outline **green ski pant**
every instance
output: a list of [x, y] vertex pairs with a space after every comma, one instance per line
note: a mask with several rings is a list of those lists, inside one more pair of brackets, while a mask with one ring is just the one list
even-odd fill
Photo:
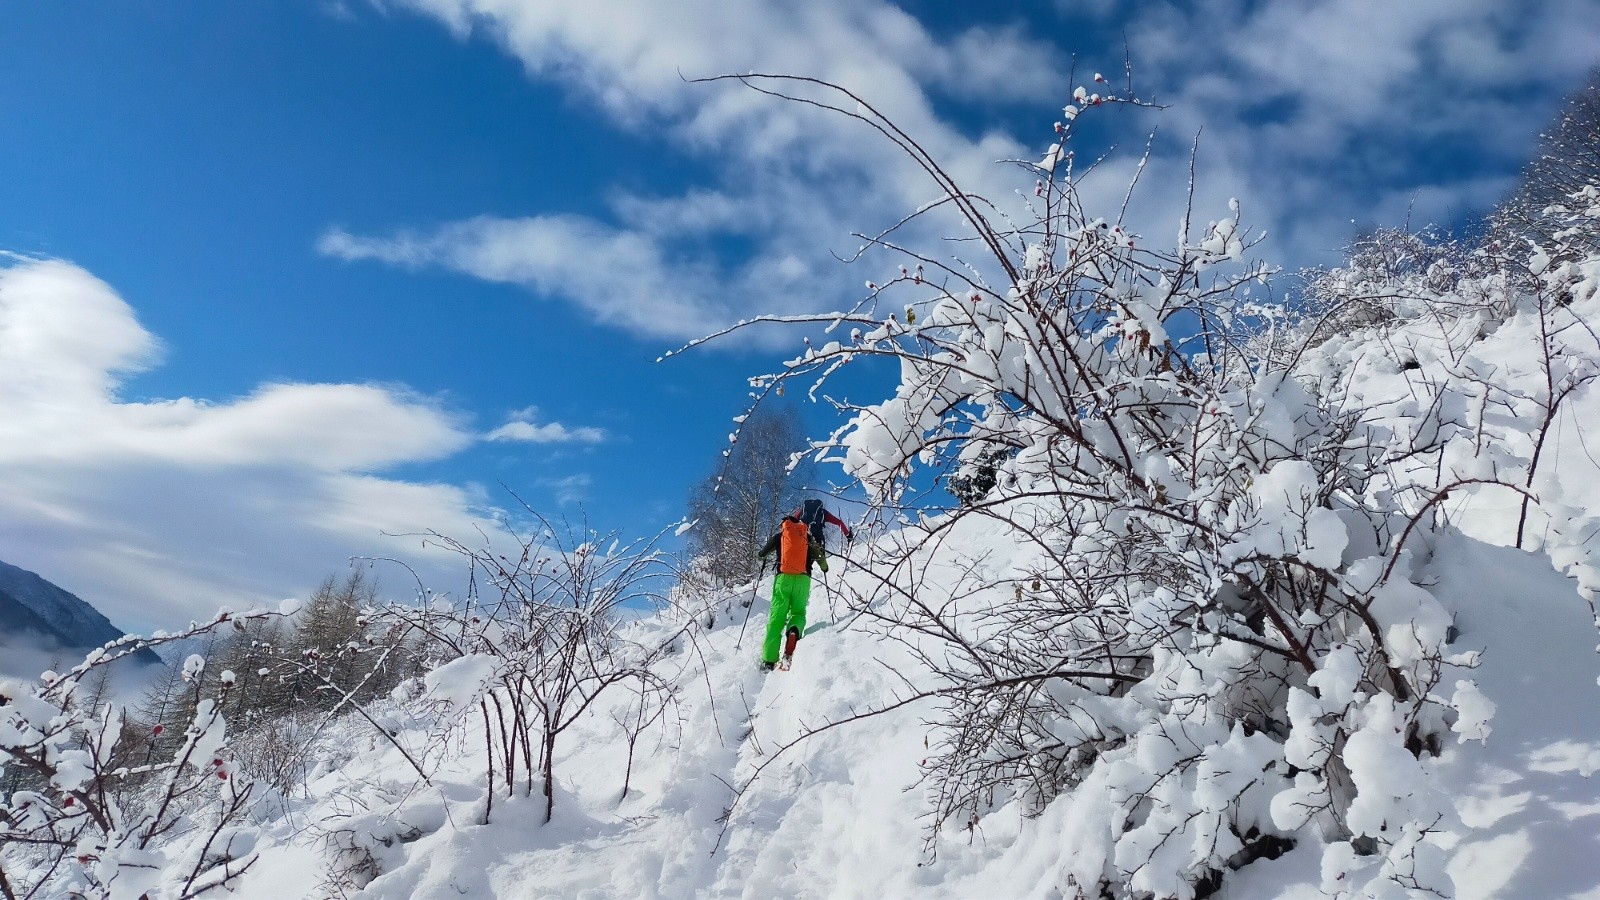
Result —
[[792, 627], [803, 634], [806, 622], [806, 610], [812, 578], [806, 574], [789, 574], [779, 573], [774, 578], [771, 596], [771, 608], [763, 650], [763, 661], [774, 664], [778, 661], [785, 631]]

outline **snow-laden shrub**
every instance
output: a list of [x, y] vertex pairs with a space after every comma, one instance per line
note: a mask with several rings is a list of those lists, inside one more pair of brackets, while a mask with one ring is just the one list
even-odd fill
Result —
[[[489, 821], [496, 793], [531, 795], [537, 785], [543, 799], [546, 822], [554, 815], [556, 747], [564, 734], [600, 700], [633, 688], [646, 708], [673, 702], [673, 686], [654, 669], [683, 636], [698, 627], [699, 616], [686, 617], [675, 634], [643, 644], [630, 639], [626, 610], [667, 605], [662, 591], [673, 573], [657, 545], [661, 536], [624, 543], [619, 536], [552, 522], [526, 508], [533, 525], [522, 532], [509, 527], [501, 545], [471, 546], [432, 532], [429, 538], [460, 554], [470, 568], [468, 595], [458, 604], [439, 598], [423, 606], [393, 604], [374, 614], [378, 621], [424, 636], [424, 652], [436, 660], [413, 703], [427, 708], [440, 726], [434, 748], [459, 726], [481, 724], [485, 739], [484, 776], [487, 788], [483, 822]], [[660, 718], [641, 713], [639, 729]], [[418, 775], [427, 776], [413, 758]]]
[[[1347, 271], [1328, 273], [1328, 293], [1388, 298], [1338, 322], [1341, 346], [1314, 357], [1281, 349], [1335, 336], [1321, 323], [1295, 323], [1251, 300], [1248, 287], [1266, 271], [1243, 263], [1248, 237], [1237, 206], [1201, 229], [1184, 222], [1177, 247], [1162, 249], [1085, 209], [1068, 151], [1077, 104], [1042, 162], [1025, 166], [1037, 181], [1024, 215], [1000, 216], [995, 205], [963, 191], [923, 150], [856, 96], [800, 79], [808, 100], [868, 120], [924, 165], [954, 207], [992, 258], [976, 267], [918, 248], [856, 308], [815, 318], [838, 337], [754, 383], [770, 390], [794, 378], [818, 384], [863, 358], [898, 362], [899, 384], [883, 402], [842, 407], [850, 419], [820, 449], [855, 478], [877, 514], [909, 524], [873, 547], [875, 593], [857, 599], [857, 612], [911, 646], [926, 663], [947, 706], [943, 739], [925, 763], [936, 828], [973, 825], [1002, 804], [1072, 804], [1067, 896], [1188, 897], [1214, 888], [1220, 873], [1312, 837], [1325, 843], [1325, 886], [1334, 894], [1451, 893], [1436, 835], [1455, 822], [1424, 761], [1448, 737], [1483, 738], [1491, 708], [1469, 679], [1474, 656], [1453, 651], [1450, 601], [1429, 591], [1429, 543], [1451, 527], [1439, 515], [1447, 500], [1489, 489], [1532, 505], [1539, 460], [1524, 425], [1506, 421], [1507, 407], [1552, 422], [1562, 396], [1592, 379], [1593, 333], [1574, 326], [1575, 308], [1545, 279], [1531, 296], [1482, 261], [1388, 237]], [[1534, 339], [1528, 371], [1555, 387], [1542, 391], [1470, 362], [1473, 343], [1498, 328], [1527, 329]], [[928, 471], [969, 483], [976, 464], [1000, 463], [982, 495], [942, 510], [904, 500]], [[945, 552], [979, 537], [1029, 549], [1008, 567]], [[1415, 374], [1403, 397], [1372, 381], [1372, 372]], [[789, 80], [748, 77], [781, 92]], [[1417, 321], [1426, 337], [1401, 347]], [[893, 234], [866, 239], [892, 249]], [[1267, 327], [1294, 331], [1262, 341]]]
[[316, 709], [301, 709], [261, 718], [250, 727], [238, 732], [230, 743], [234, 758], [255, 777], [286, 798], [304, 792], [309, 771], [311, 743], [327, 717]]
[[444, 802], [437, 797], [417, 796], [414, 789], [380, 785], [366, 785], [364, 790], [349, 797], [350, 802], [362, 801], [367, 807], [333, 816], [318, 823], [314, 830], [320, 837], [327, 865], [327, 876], [324, 886], [331, 894], [341, 896], [366, 886], [380, 875], [401, 863], [405, 857], [405, 846], [445, 826], [449, 818]]
[[[223, 672], [217, 696], [195, 697], [193, 718], [170, 754], [130, 753], [137, 737], [152, 751], [156, 743], [129, 731], [121, 708], [109, 703], [88, 709], [80, 689], [102, 669], [145, 648], [191, 639], [220, 625], [277, 615], [261, 610], [236, 615], [223, 612], [210, 622], [152, 638], [124, 637], [90, 653], [83, 662], [64, 673], [45, 672], [36, 683], [0, 681], [0, 776], [14, 786], [0, 801], [0, 897], [189, 898], [227, 890], [253, 862], [258, 835], [250, 816], [259, 794], [252, 778], [231, 760], [221, 708], [234, 679]], [[198, 686], [205, 659], [195, 654], [183, 664], [182, 679]]]
[[1457, 318], [1480, 312], [1493, 319], [1506, 316], [1503, 261], [1463, 239], [1440, 236], [1430, 230], [1418, 232], [1382, 227], [1350, 244], [1344, 263], [1337, 268], [1308, 270], [1300, 275], [1304, 283], [1287, 309], [1283, 325], [1256, 334], [1252, 353], [1274, 367], [1291, 367], [1301, 353], [1330, 339], [1362, 329], [1410, 320], [1422, 315], [1441, 314]]

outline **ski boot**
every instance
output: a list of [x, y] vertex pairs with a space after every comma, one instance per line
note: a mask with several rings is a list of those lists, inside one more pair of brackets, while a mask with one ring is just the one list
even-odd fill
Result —
[[780, 670], [787, 671], [792, 665], [793, 654], [800, 636], [799, 628], [789, 627], [785, 633], [785, 641], [784, 652], [779, 665]]

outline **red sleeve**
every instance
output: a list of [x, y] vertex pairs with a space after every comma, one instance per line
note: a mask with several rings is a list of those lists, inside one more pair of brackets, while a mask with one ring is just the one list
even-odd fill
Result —
[[841, 529], [841, 531], [848, 532], [849, 530], [848, 526], [841, 520], [830, 512], [825, 510], [824, 513], [825, 522], [833, 524]]

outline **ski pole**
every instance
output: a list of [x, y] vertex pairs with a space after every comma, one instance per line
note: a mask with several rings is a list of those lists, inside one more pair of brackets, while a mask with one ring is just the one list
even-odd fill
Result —
[[823, 592], [829, 607], [829, 622], [836, 621], [837, 618], [833, 600], [833, 593], [830, 586], [829, 573], [824, 570], [822, 580]]
[[740, 630], [736, 643], [736, 651], [742, 647], [742, 638], [753, 610], [760, 586], [763, 581], [767, 564], [766, 559], [763, 557], [757, 579], [753, 584], [751, 601], [747, 608], [747, 613]]

